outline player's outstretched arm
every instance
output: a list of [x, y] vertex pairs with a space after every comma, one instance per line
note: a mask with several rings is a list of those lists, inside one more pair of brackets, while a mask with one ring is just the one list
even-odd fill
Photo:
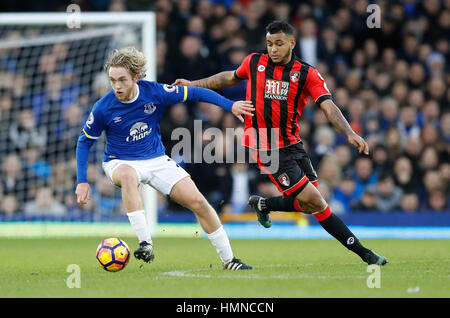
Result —
[[194, 86], [216, 90], [231, 86], [238, 84], [242, 80], [234, 77], [234, 71], [225, 71], [216, 74], [207, 78], [202, 79], [193, 81], [191, 81], [184, 79], [177, 79], [172, 85]]
[[194, 101], [200, 101], [209, 103], [217, 105], [223, 108], [228, 111], [232, 112], [241, 122], [244, 122], [242, 115], [246, 115], [253, 116], [252, 111], [255, 111], [251, 101], [238, 101], [234, 102], [213, 91], [209, 89], [197, 87], [190, 87], [188, 88], [184, 88], [188, 90], [187, 96], [187, 100]]
[[90, 198], [91, 194], [90, 191], [90, 187], [87, 181], [88, 160], [90, 148], [94, 142], [94, 140], [86, 138], [85, 134], [83, 132], [79, 138], [77, 144], [76, 152], [77, 170], [77, 186], [75, 192], [77, 199], [77, 203], [81, 206], [85, 205]]
[[332, 100], [328, 99], [320, 103], [320, 107], [324, 112], [327, 118], [333, 125], [338, 132], [346, 135], [349, 143], [358, 149], [359, 153], [369, 154], [369, 147], [367, 143], [364, 139], [354, 132], [338, 107], [334, 103]]

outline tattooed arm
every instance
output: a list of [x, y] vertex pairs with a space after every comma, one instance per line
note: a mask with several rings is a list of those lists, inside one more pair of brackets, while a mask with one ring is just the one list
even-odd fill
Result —
[[234, 77], [234, 71], [225, 71], [216, 74], [210, 77], [198, 80], [191, 81], [184, 79], [177, 79], [172, 85], [194, 86], [216, 90], [231, 86], [238, 84], [242, 80]]
[[338, 107], [334, 103], [330, 98], [320, 103], [320, 107], [324, 112], [327, 118], [333, 125], [338, 132], [346, 135], [349, 143], [358, 149], [359, 153], [369, 154], [369, 147], [366, 141], [361, 137], [354, 132]]

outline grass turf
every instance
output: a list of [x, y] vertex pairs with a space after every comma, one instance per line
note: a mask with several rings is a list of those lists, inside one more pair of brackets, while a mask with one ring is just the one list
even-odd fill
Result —
[[[109, 298], [113, 297], [156, 298], [266, 298], [393, 297], [405, 298], [410, 297], [436, 298], [449, 297], [450, 273], [450, 240], [362, 240], [365, 246], [389, 258], [390, 264], [380, 268], [380, 288], [368, 288], [366, 283], [371, 272], [367, 272], [367, 265], [357, 256], [347, 250], [334, 240], [231, 240], [235, 255], [255, 268], [251, 271], [222, 271], [219, 258], [208, 240], [204, 238], [156, 238], [154, 242], [156, 260], [150, 264], [144, 264], [131, 257], [129, 264], [122, 272], [110, 273], [100, 268], [95, 259], [96, 247], [103, 238], [75, 238], [71, 239], [0, 239], [1, 266], [0, 279], [0, 298], [43, 297], [62, 298], [92, 297]], [[67, 269], [69, 264], [77, 264], [80, 268], [81, 288], [68, 288], [66, 282], [71, 274]], [[132, 253], [138, 244], [136, 238], [122, 238], [127, 242]]]

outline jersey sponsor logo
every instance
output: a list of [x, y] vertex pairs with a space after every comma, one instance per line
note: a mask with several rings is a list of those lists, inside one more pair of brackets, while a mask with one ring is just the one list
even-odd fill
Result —
[[290, 185], [290, 181], [289, 176], [285, 173], [281, 174], [278, 178], [278, 180], [282, 185], [286, 186], [289, 186]]
[[89, 116], [86, 122], [86, 126], [90, 129], [91, 129], [91, 126], [94, 122], [94, 117], [92, 111], [89, 115]]
[[165, 84], [164, 83], [163, 88], [166, 92], [171, 93], [175, 91], [176, 91], [177, 94], [178, 92], [178, 86], [168, 85], [169, 84]]
[[136, 122], [130, 129], [129, 135], [126, 139], [127, 142], [131, 142], [143, 139], [144, 138], [150, 134], [153, 128], [149, 128], [147, 124], [143, 122]]
[[144, 112], [148, 114], [152, 114], [156, 109], [156, 107], [153, 102], [149, 103], [148, 103], [144, 105]]
[[265, 85], [265, 93], [264, 98], [267, 99], [283, 100], [283, 101], [288, 99], [289, 83], [289, 82], [277, 80], [266, 80]]
[[257, 69], [259, 72], [263, 72], [265, 70], [265, 66], [263, 65], [259, 65]]
[[118, 123], [121, 122], [122, 119], [121, 116], [118, 116], [113, 119], [114, 123]]

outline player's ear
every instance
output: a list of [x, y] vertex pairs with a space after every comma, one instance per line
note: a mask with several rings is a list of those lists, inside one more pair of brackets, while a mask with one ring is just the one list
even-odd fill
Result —
[[295, 37], [293, 36], [290, 37], [291, 48], [293, 49], [295, 47], [296, 43]]

